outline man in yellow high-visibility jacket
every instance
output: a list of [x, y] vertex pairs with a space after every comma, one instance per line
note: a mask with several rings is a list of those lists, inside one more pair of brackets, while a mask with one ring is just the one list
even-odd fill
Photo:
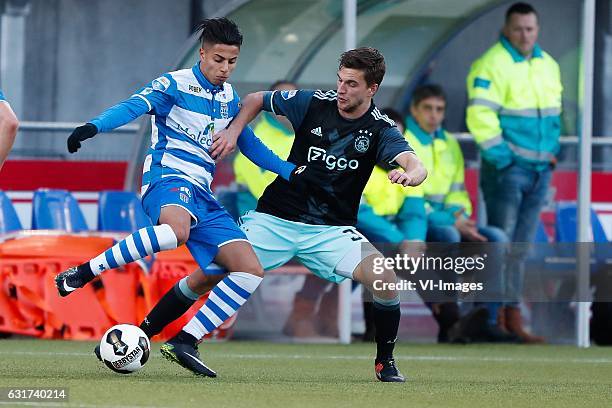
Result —
[[[537, 13], [531, 5], [524, 3], [514, 3], [506, 12], [505, 24], [499, 41], [474, 62], [467, 78], [469, 102], [466, 121], [469, 129], [479, 146], [482, 155], [481, 184], [487, 208], [488, 223], [504, 230], [512, 242], [533, 242], [541, 210], [544, 204], [559, 146], [561, 102], [562, 87], [559, 66], [550, 55], [543, 51], [537, 43], [539, 29]], [[530, 335], [523, 329], [518, 305], [523, 285], [523, 261], [525, 250], [513, 252], [506, 270], [506, 294], [508, 303], [500, 317], [500, 323], [527, 342], [542, 342], [542, 338]]]
[[[399, 249], [413, 247], [420, 241], [453, 243], [466, 242], [507, 242], [507, 237], [500, 229], [487, 226], [479, 227], [469, 218], [472, 212], [472, 205], [464, 183], [464, 158], [457, 139], [441, 127], [445, 114], [447, 98], [439, 85], [425, 85], [415, 89], [412, 96], [411, 111], [404, 134], [428, 171], [428, 179], [418, 187], [401, 190], [388, 186], [385, 171], [379, 168], [375, 169], [364, 192], [364, 202], [360, 207], [357, 228], [373, 242], [401, 244]], [[460, 317], [455, 301], [438, 303], [434, 300], [426, 303], [431, 308], [440, 328], [438, 338], [440, 342], [449, 341], [448, 330]], [[496, 303], [486, 305], [490, 315], [495, 316], [481, 331], [478, 336], [480, 341], [511, 341], [515, 339], [498, 330], [496, 323], [497, 310], [500, 305]], [[488, 266], [492, 274], [487, 285], [492, 289], [501, 274], [502, 264], [490, 259]], [[450, 256], [450, 251], [458, 250], [457, 246], [440, 248], [438, 244], [435, 252], [443, 256]], [[434, 256], [434, 250], [428, 250], [428, 256]]]

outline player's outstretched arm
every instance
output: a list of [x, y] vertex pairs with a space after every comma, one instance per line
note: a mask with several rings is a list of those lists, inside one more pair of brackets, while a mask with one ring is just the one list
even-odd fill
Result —
[[399, 155], [395, 160], [404, 171], [394, 170], [388, 173], [388, 177], [391, 182], [403, 185], [404, 186], [418, 186], [427, 178], [427, 171], [418, 157], [413, 152], [406, 152]]
[[227, 128], [217, 133], [215, 133], [213, 143], [210, 150], [211, 157], [218, 160], [221, 160], [234, 151], [237, 143], [238, 138], [241, 134], [243, 130], [259, 113], [263, 108], [263, 99], [264, 91], [249, 94], [242, 99], [240, 111]]
[[9, 153], [14, 142], [18, 129], [19, 123], [14, 113], [8, 104], [3, 101], [0, 105], [0, 169]]
[[81, 142], [93, 137], [98, 133], [108, 131], [117, 128], [126, 124], [146, 113], [152, 108], [141, 98], [132, 97], [108, 109], [96, 118], [85, 124], [76, 128], [69, 137], [67, 141], [67, 148], [70, 153], [75, 153], [81, 146]]
[[249, 126], [245, 127], [237, 141], [239, 149], [246, 157], [258, 166], [264, 169], [279, 175], [288, 181], [292, 172], [296, 166], [289, 162], [285, 161], [280, 158], [265, 145], [253, 132]]

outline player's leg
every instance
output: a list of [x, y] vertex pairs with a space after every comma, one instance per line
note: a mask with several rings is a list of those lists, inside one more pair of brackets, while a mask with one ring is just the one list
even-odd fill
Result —
[[[181, 279], [171, 288], [166, 292], [162, 298], [158, 301], [140, 324], [139, 326], [150, 339], [161, 332], [166, 326], [187, 312], [199, 297], [213, 288], [217, 283], [223, 279], [224, 274], [207, 275], [198, 267], [192, 274]], [[94, 352], [98, 359], [102, 361], [100, 354], [100, 346], [96, 345]]]
[[[219, 243], [219, 249], [214, 259], [217, 264], [223, 266], [228, 273], [213, 289], [209, 297], [198, 313], [183, 329], [185, 338], [193, 337], [193, 341], [199, 341], [237, 311], [257, 288], [263, 279], [263, 270], [275, 268], [289, 261], [294, 255], [294, 241], [296, 237], [296, 232], [289, 229], [275, 217], [255, 212], [251, 212], [241, 217], [240, 229], [233, 224], [225, 229], [225, 226], [218, 226], [216, 236], [225, 236], [225, 240]], [[202, 277], [193, 277], [194, 286], [202, 285]], [[210, 235], [211, 231], [210, 225], [205, 232]]]
[[[206, 375], [209, 369], [200, 359], [195, 348], [197, 343], [209, 332], [213, 330], [234, 313], [245, 302], [258, 286], [262, 279], [264, 269], [274, 269], [289, 261], [295, 254], [294, 242], [298, 236], [296, 231], [291, 231], [276, 218], [268, 215], [252, 212], [242, 217], [238, 238], [234, 238], [220, 244], [219, 252], [215, 257], [215, 263], [225, 267], [229, 273], [213, 289], [209, 297], [198, 313], [187, 323], [181, 332], [162, 347], [162, 352], [166, 357], [179, 363], [197, 374]], [[197, 293], [203, 293], [207, 284], [207, 278], [197, 272], [190, 274], [190, 289]], [[190, 248], [199, 264], [203, 264], [205, 259], [200, 252]], [[229, 236], [230, 232], [224, 232], [220, 227], [215, 235]], [[205, 232], [214, 233], [215, 229], [207, 228]], [[243, 241], [245, 234], [250, 242]], [[192, 233], [194, 239], [201, 235]]]
[[[408, 241], [406, 237], [414, 234], [414, 223], [405, 222], [401, 221], [399, 215], [393, 221], [385, 217], [375, 214], [372, 208], [366, 204], [361, 204], [359, 208], [358, 219], [356, 227], [370, 242], [385, 246], [398, 245], [397, 250], [401, 253], [405, 253], [411, 256], [415, 253], [424, 251], [420, 242]], [[363, 290], [363, 306], [365, 326], [364, 341], [374, 342], [375, 338], [374, 306], [371, 295], [368, 290]], [[402, 228], [406, 224], [410, 229], [408, 235]]]
[[140, 328], [145, 332], [149, 338], [159, 334], [166, 326], [181, 316], [204, 294], [215, 287], [225, 276], [225, 274], [205, 274], [201, 268], [198, 268], [188, 276], [181, 279], [171, 288], [167, 291], [164, 295], [155, 305], [140, 324]]
[[204, 364], [198, 352], [197, 345], [204, 336], [217, 328], [241, 307], [260, 284], [263, 278], [263, 270], [256, 257], [249, 243], [245, 241], [236, 241], [222, 246], [215, 258], [215, 262], [226, 269], [228, 273], [213, 289], [202, 307], [180, 332], [161, 347], [162, 356], [179, 364], [197, 375], [215, 377], [216, 373]]
[[156, 225], [143, 228], [130, 235], [99, 255], [89, 261], [58, 274], [55, 279], [56, 285], [60, 296], [66, 296], [81, 287], [106, 270], [116, 268], [161, 251], [173, 249], [189, 240], [190, 227], [195, 218], [189, 200], [185, 203], [185, 196], [181, 197], [185, 189], [190, 189], [191, 185], [186, 181], [179, 179], [163, 180], [153, 186], [143, 200], [143, 206], [152, 220], [156, 220]]
[[309, 240], [302, 238], [297, 256], [300, 261], [315, 274], [325, 279], [338, 283], [347, 278], [355, 280], [363, 284], [373, 295], [374, 320], [376, 328], [377, 355], [375, 361], [376, 376], [379, 380], [387, 382], [402, 382], [406, 380], [396, 367], [393, 357], [393, 351], [400, 320], [399, 299], [398, 292], [387, 287], [381, 289], [378, 285], [374, 288], [374, 280], [380, 280], [385, 283], [396, 282], [396, 276], [393, 269], [386, 269], [379, 274], [373, 274], [373, 259], [382, 256], [368, 241], [364, 236], [353, 227], [317, 226], [310, 226], [311, 232]]
[[[352, 272], [352, 278], [362, 284], [373, 294], [373, 310], [376, 333], [375, 339], [377, 346], [377, 351], [375, 361], [375, 371], [378, 379], [385, 382], [404, 382], [405, 378], [396, 367], [393, 355], [401, 315], [400, 308], [399, 293], [394, 289], [389, 289], [389, 284], [398, 281], [395, 272], [392, 268], [384, 268], [378, 273], [374, 273], [374, 259], [382, 257], [382, 254], [373, 254], [362, 259]], [[347, 254], [337, 267], [337, 273], [346, 273], [360, 256], [354, 252]]]
[[149, 337], [159, 334], [163, 328], [186, 312], [200, 296], [213, 287], [223, 278], [223, 274], [205, 274], [201, 271], [206, 269], [217, 254], [220, 243], [235, 240], [245, 239], [244, 235], [238, 228], [230, 216], [209, 193], [201, 189], [195, 189], [189, 194], [179, 188], [179, 192], [183, 193], [182, 198], [191, 204], [190, 208], [193, 218], [197, 218], [199, 222], [190, 229], [187, 246], [200, 268], [187, 277], [183, 278], [168, 291], [164, 295], [149, 313], [140, 326]]
[[250, 244], [246, 241], [235, 241], [221, 247], [215, 259], [215, 263], [225, 268], [228, 273], [212, 290], [203, 306], [177, 336], [177, 340], [195, 344], [207, 334], [214, 330], [235, 313], [248, 299], [257, 288], [263, 279], [263, 270]]

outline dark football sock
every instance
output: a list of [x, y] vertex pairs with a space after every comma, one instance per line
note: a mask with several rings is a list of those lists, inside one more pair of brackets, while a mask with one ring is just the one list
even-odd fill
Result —
[[377, 345], [377, 349], [376, 362], [387, 360], [392, 358], [401, 315], [399, 303], [386, 305], [378, 302], [375, 299], [373, 308], [374, 316], [374, 321], [376, 329], [376, 334], [375, 338]]
[[174, 285], [158, 302], [145, 318], [143, 322], [140, 324], [140, 328], [146, 333], [149, 338], [160, 333], [163, 328], [181, 316], [194, 304], [197, 299], [197, 294], [191, 292], [188, 297], [184, 292], [186, 284], [181, 284], [182, 281]]
[[188, 333], [183, 330], [182, 330], [170, 340], [170, 342], [175, 343], [189, 344], [190, 345], [195, 346], [198, 341], [194, 336], [189, 333]]
[[85, 282], [88, 282], [95, 278], [96, 275], [95, 275], [91, 269], [89, 261], [85, 263], [80, 265], [77, 268], [81, 277], [82, 277]]

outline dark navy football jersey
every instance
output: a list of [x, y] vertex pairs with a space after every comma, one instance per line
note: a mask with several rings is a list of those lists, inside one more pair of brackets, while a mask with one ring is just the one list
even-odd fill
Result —
[[317, 177], [317, 183], [312, 183], [305, 188], [296, 186], [278, 177], [268, 186], [259, 200], [257, 210], [287, 220], [319, 225], [355, 225], [361, 195], [375, 165], [379, 164], [387, 168], [395, 166], [395, 160], [399, 154], [413, 151], [393, 122], [379, 111], [373, 103], [362, 117], [352, 120], [345, 119], [339, 114], [336, 103], [336, 91], [293, 90], [264, 92], [264, 110], [286, 116], [292, 124], [295, 132], [295, 139], [287, 160], [299, 166], [306, 164]]

